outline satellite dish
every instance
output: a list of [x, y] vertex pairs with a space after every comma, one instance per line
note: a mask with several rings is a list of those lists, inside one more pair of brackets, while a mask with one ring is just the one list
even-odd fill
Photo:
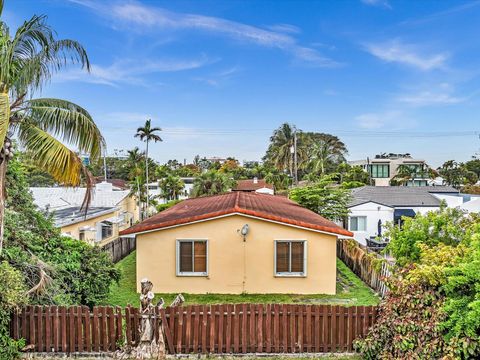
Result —
[[246, 224], [242, 227], [241, 232], [241, 233], [244, 237], [248, 234], [249, 230], [249, 226], [250, 225]]

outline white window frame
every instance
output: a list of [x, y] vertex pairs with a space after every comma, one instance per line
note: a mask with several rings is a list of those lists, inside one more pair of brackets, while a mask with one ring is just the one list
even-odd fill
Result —
[[[273, 269], [275, 277], [307, 277], [308, 249], [308, 243], [306, 239], [275, 239], [274, 242], [274, 269]], [[304, 251], [303, 253], [304, 257], [303, 261], [303, 266], [304, 272], [277, 272], [277, 243], [281, 243], [283, 242], [289, 242], [287, 243], [296, 242], [302, 242], [304, 247]], [[290, 246], [290, 255], [291, 253], [291, 244]], [[289, 260], [291, 263], [291, 255]]]
[[[195, 277], [207, 277], [209, 273], [209, 243], [208, 239], [202, 238], [182, 238], [180, 239], [176, 239], [176, 276]], [[180, 244], [183, 242], [196, 242], [194, 241], [201, 242], [206, 242], [206, 272], [180, 272]], [[193, 262], [193, 257], [192, 260]]]
[[[348, 221], [348, 227], [349, 231], [362, 232], [366, 232], [367, 230], [367, 216], [363, 215], [352, 215], [354, 216], [349, 216]], [[364, 221], [365, 226], [364, 230], [352, 230], [351, 225], [351, 219], [353, 218], [365, 218], [365, 223]], [[358, 227], [358, 219], [357, 220], [357, 229]]]

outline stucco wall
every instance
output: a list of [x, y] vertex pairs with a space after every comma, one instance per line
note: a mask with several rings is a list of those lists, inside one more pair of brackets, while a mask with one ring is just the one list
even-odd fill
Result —
[[[61, 233], [69, 233], [70, 236], [76, 239], [79, 239], [79, 233], [81, 228], [86, 227], [91, 227], [95, 229], [97, 222], [100, 222], [109, 218], [115, 216], [118, 211], [112, 211], [112, 212], [93, 218], [73, 224], [66, 226], [61, 227]], [[95, 243], [95, 237], [96, 235], [94, 231], [86, 231], [85, 235], [86, 237], [85, 241], [91, 244]], [[108, 240], [118, 237], [118, 231], [115, 231], [115, 228], [118, 228], [118, 226], [114, 226], [114, 230], [113, 235], [110, 239], [105, 239]]]
[[[355, 231], [349, 230], [354, 233], [354, 239], [361, 244], [366, 245], [366, 241], [365, 239], [371, 236], [378, 236], [378, 221], [381, 220], [383, 226], [388, 222], [393, 222], [394, 218], [394, 209], [389, 207], [372, 202], [366, 203], [350, 208], [349, 219], [353, 216], [366, 216], [366, 231]], [[430, 211], [434, 211], [440, 209], [437, 207], [396, 207], [395, 209], [413, 209], [418, 214], [424, 214]]]
[[371, 202], [350, 208], [349, 218], [353, 216], [366, 216], [366, 231], [352, 231], [354, 234], [354, 239], [361, 244], [366, 245], [366, 241], [365, 239], [371, 236], [378, 236], [378, 220], [381, 220], [384, 226], [387, 222], [392, 222], [394, 218], [394, 209], [386, 206]]
[[126, 211], [127, 213], [126, 222], [120, 225], [114, 224], [113, 229], [112, 236], [100, 241], [96, 241], [96, 231], [85, 231], [85, 241], [91, 244], [95, 244], [102, 246], [118, 237], [119, 232], [131, 226], [129, 222], [131, 216], [133, 225], [139, 220], [139, 210], [136, 201], [133, 197], [126, 197], [118, 204], [116, 210], [106, 214], [69, 225], [61, 228], [61, 233], [69, 233], [74, 239], [79, 239], [79, 233], [81, 228], [89, 227], [93, 229], [97, 229], [97, 223], [112, 217], [116, 217]]
[[458, 194], [446, 194], [432, 193], [433, 196], [437, 198], [446, 202], [448, 207], [455, 207], [459, 206], [463, 204], [463, 197]]
[[[286, 293], [309, 294], [319, 293], [334, 294], [336, 287], [336, 236], [306, 230], [236, 215], [139, 235], [137, 237], [137, 292], [141, 278], [148, 278], [154, 283], [154, 292], [223, 293]], [[307, 275], [303, 277], [276, 277], [274, 273], [274, 240], [307, 240]], [[176, 275], [176, 239], [208, 239], [208, 277], [188, 277]], [[245, 224], [249, 224], [250, 230], [245, 243], [237, 232]]]

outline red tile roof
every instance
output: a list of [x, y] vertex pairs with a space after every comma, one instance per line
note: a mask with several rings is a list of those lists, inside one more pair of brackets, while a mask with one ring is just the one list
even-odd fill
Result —
[[253, 179], [249, 179], [251, 180], [237, 180], [237, 184], [233, 191], [255, 191], [262, 188], [266, 188], [271, 189], [273, 190], [273, 186], [262, 179], [257, 180], [256, 184]]
[[353, 236], [352, 233], [340, 227], [334, 223], [311, 211], [284, 197], [252, 192], [232, 192], [226, 194], [188, 199], [133, 226], [120, 232], [120, 235], [139, 233], [198, 221], [235, 213], [253, 216], [259, 218], [315, 230], [342, 235]]

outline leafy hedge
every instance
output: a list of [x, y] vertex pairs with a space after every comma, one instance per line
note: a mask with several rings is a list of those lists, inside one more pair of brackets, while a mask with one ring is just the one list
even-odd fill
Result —
[[103, 301], [108, 295], [110, 284], [118, 280], [120, 275], [108, 255], [96, 247], [61, 235], [59, 230], [54, 227], [52, 219], [36, 209], [25, 179], [21, 163], [15, 160], [9, 163], [7, 174], [7, 199], [5, 219], [5, 231], [4, 248], [0, 258], [0, 359], [13, 359], [24, 342], [12, 340], [9, 336], [9, 323], [11, 310], [26, 303], [67, 305], [78, 304], [92, 306]]
[[390, 293], [381, 304], [378, 322], [374, 325], [367, 337], [355, 343], [357, 348], [367, 359], [480, 359], [480, 221], [478, 215], [467, 215], [457, 209], [444, 209], [418, 216], [412, 219], [406, 219], [402, 229], [392, 226], [387, 235], [392, 240], [388, 248], [397, 259], [399, 265], [395, 276], [389, 280]]

